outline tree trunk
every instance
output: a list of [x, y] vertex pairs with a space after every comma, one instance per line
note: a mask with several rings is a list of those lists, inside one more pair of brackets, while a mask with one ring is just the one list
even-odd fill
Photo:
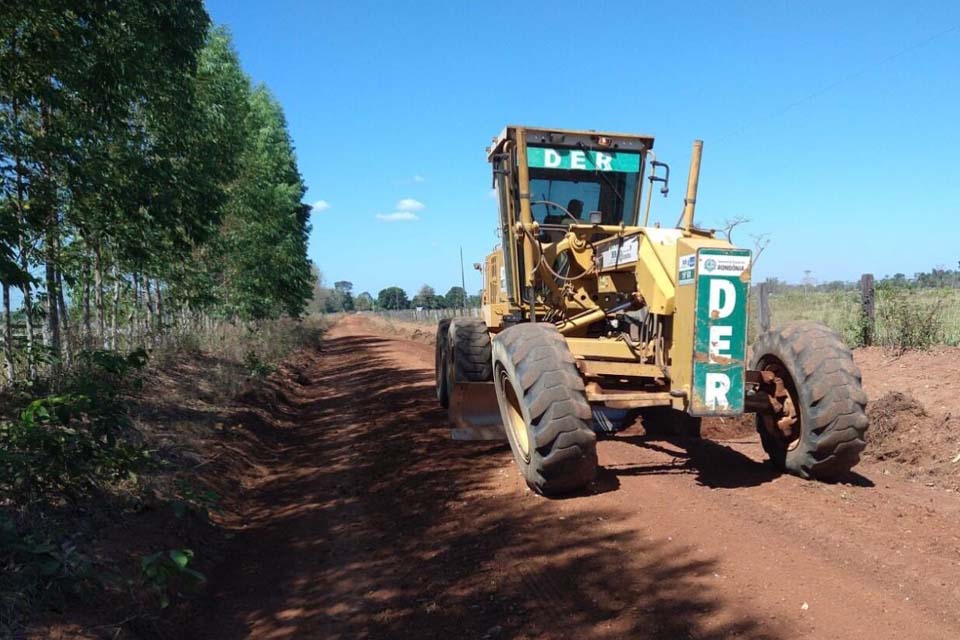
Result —
[[153, 332], [154, 328], [154, 313], [150, 279], [145, 273], [142, 276], [143, 289], [144, 307], [146, 313], [145, 324], [146, 333], [149, 334]]
[[83, 324], [83, 336], [81, 342], [84, 349], [89, 349], [92, 344], [92, 332], [91, 295], [91, 282], [89, 266], [85, 264], [83, 271], [83, 279], [82, 302], [83, 316], [82, 320]]
[[118, 332], [119, 306], [121, 291], [121, 279], [116, 267], [113, 268], [114, 284], [111, 325], [110, 342], [110, 349], [114, 350], [118, 349]]
[[4, 319], [4, 361], [6, 377], [8, 384], [12, 385], [14, 381], [14, 362], [13, 339], [12, 322], [10, 304], [10, 292], [8, 283], [3, 283], [2, 288], [2, 299]]
[[131, 346], [138, 338], [141, 333], [140, 302], [140, 287], [138, 274], [134, 273], [131, 278], [132, 282], [132, 294], [133, 298], [130, 311], [128, 315], [127, 321], [129, 328], [129, 337]]
[[[27, 372], [29, 380], [32, 381], [36, 379], [37, 372], [34, 358], [35, 354], [34, 337], [35, 329], [33, 321], [34, 310], [32, 296], [32, 292], [30, 284], [26, 282], [21, 289], [23, 296], [23, 303], [25, 315], [26, 347], [26, 354]], [[22, 269], [27, 267], [23, 264]]]
[[160, 285], [160, 279], [156, 278], [154, 282], [155, 302], [155, 308], [157, 320], [158, 333], [163, 333], [164, 329], [164, 323], [162, 301]]
[[[47, 318], [45, 339], [49, 350], [51, 365], [50, 373], [52, 378], [58, 379], [62, 371], [60, 322], [58, 302], [57, 271], [58, 258], [57, 245], [59, 234], [59, 217], [56, 204], [56, 190], [53, 172], [54, 163], [53, 150], [48, 151], [47, 164], [41, 164], [41, 182], [39, 191], [39, 212], [44, 214], [41, 218], [46, 225], [44, 255]], [[40, 132], [41, 138], [49, 131], [50, 108], [48, 104], [41, 102], [40, 110], [41, 118]]]
[[60, 359], [61, 355], [61, 341], [57, 286], [54, 232], [52, 228], [48, 230], [46, 241], [47, 249], [45, 263], [46, 305], [46, 330], [45, 335], [46, 345], [51, 355], [51, 372], [54, 378], [58, 378], [62, 368]]
[[[67, 311], [63, 289], [62, 270], [58, 267], [55, 271], [57, 291], [56, 299], [58, 310], [58, 317], [60, 321], [62, 342], [61, 352], [65, 364], [68, 368], [71, 363], [72, 351], [71, 347], [72, 341], [71, 327]], [[57, 247], [59, 255], [59, 240], [57, 240]]]
[[[19, 265], [24, 274], [29, 272], [29, 262], [32, 247], [25, 235], [24, 230], [27, 226], [24, 211], [24, 202], [26, 194], [26, 186], [24, 182], [25, 171], [18, 143], [15, 152], [16, 196], [17, 210]], [[28, 380], [33, 381], [36, 377], [36, 373], [34, 341], [33, 306], [31, 287], [30, 282], [25, 282], [21, 287], [26, 327], [26, 363]], [[20, 132], [19, 113], [19, 100], [12, 100], [13, 123], [16, 130]], [[14, 35], [12, 47], [16, 54], [17, 49], [16, 42]]]
[[97, 340], [96, 342], [98, 349], [104, 345], [105, 323], [105, 313], [103, 293], [103, 267], [101, 253], [101, 247], [99, 237], [94, 244], [94, 289], [95, 305], [97, 313]]

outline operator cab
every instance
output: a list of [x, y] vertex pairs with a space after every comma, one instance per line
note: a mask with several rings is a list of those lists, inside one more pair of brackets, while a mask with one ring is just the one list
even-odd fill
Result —
[[[619, 233], [618, 225], [637, 226], [644, 168], [648, 153], [654, 146], [653, 136], [511, 126], [507, 126], [487, 149], [499, 210], [499, 228], [503, 243], [502, 271], [498, 280], [507, 298], [515, 303], [521, 300], [521, 281], [524, 271], [522, 246], [525, 239], [517, 225], [537, 225], [539, 229], [537, 240], [543, 249], [562, 240], [572, 225], [597, 226], [596, 230], [581, 229], [581, 233], [591, 242]], [[554, 264], [557, 269], [563, 270], [562, 265]]]
[[642, 153], [594, 150], [585, 148], [567, 148], [529, 145], [527, 150], [532, 217], [546, 230], [553, 226], [557, 230], [571, 224], [635, 225], [636, 221], [637, 188], [641, 178]]

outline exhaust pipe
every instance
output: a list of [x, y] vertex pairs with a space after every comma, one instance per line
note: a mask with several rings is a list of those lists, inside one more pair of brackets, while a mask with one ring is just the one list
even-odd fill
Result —
[[693, 223], [698, 185], [703, 144], [703, 140], [695, 140], [693, 144], [690, 168], [689, 170], [686, 196], [684, 200], [684, 208], [682, 218], [682, 227], [684, 236], [690, 236]]

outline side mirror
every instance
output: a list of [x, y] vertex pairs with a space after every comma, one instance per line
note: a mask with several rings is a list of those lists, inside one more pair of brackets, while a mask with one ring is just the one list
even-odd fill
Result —
[[[669, 185], [670, 169], [668, 164], [654, 159], [651, 163], [652, 171], [649, 177], [652, 189], [654, 181], [663, 183], [660, 193], [665, 197], [669, 194]], [[661, 177], [656, 175], [656, 171], [657, 167], [664, 167], [665, 176]]]
[[[669, 192], [669, 185], [670, 169], [668, 164], [654, 159], [651, 162], [651, 173], [648, 179], [650, 182], [650, 188], [647, 197], [646, 209], [644, 217], [643, 226], [646, 227], [649, 223], [651, 205], [652, 201], [653, 187], [655, 182], [659, 182], [663, 185], [659, 192], [666, 198]], [[664, 167], [664, 176], [659, 176], [655, 174], [658, 167]]]

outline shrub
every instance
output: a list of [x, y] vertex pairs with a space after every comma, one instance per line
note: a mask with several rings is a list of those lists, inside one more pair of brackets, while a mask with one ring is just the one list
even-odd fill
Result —
[[195, 591], [207, 580], [203, 574], [188, 567], [194, 556], [193, 551], [188, 549], [170, 549], [172, 550], [158, 552], [141, 558], [141, 575], [148, 588], [156, 594], [161, 608], [169, 607], [171, 593], [179, 593], [181, 589], [188, 591]]
[[40, 499], [63, 499], [75, 501], [94, 492], [107, 483], [126, 477], [147, 458], [146, 454], [138, 444], [136, 434], [120, 396], [124, 391], [140, 385], [139, 378], [131, 379], [130, 374], [145, 365], [147, 355], [141, 349], [126, 356], [105, 352], [83, 353], [80, 365], [67, 383], [63, 392], [31, 400], [15, 419], [0, 423], [0, 489], [14, 502], [22, 506]]
[[877, 343], [899, 354], [911, 349], [925, 349], [945, 341], [945, 328], [942, 316], [942, 300], [938, 297], [923, 294], [916, 289], [903, 286], [882, 285], [878, 287], [877, 322]]

